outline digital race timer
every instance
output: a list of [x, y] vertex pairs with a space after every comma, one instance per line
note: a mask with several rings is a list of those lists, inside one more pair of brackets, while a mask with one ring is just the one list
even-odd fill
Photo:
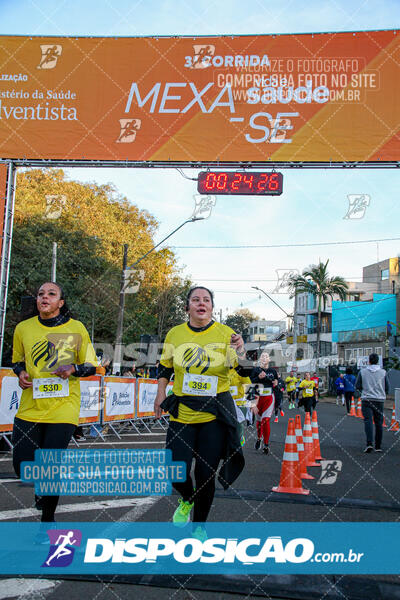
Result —
[[275, 172], [261, 172], [257, 171], [251, 172], [207, 171], [199, 172], [197, 189], [200, 194], [255, 195], [281, 195], [283, 190], [283, 174]]

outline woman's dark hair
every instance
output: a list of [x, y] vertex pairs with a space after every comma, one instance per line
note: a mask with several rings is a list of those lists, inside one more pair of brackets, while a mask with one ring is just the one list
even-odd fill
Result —
[[195, 290], [200, 289], [204, 290], [208, 292], [211, 298], [212, 308], [214, 308], [214, 295], [212, 291], [207, 288], [203, 286], [199, 285], [200, 286], [193, 286], [189, 291], [187, 295], [185, 309], [187, 312], [189, 309], [189, 303], [191, 296]]
[[346, 374], [348, 374], [348, 375], [352, 374], [353, 371], [351, 367], [346, 367]]
[[65, 293], [63, 287], [59, 284], [55, 282], [45, 281], [35, 290], [35, 296], [25, 297], [25, 306], [21, 310], [21, 321], [40, 315], [37, 307], [37, 303], [36, 301], [39, 290], [45, 283], [50, 283], [58, 288], [60, 292], [60, 299], [64, 300], [64, 304], [60, 309], [60, 314], [65, 317], [69, 318], [73, 318], [72, 314], [67, 304], [65, 297]]

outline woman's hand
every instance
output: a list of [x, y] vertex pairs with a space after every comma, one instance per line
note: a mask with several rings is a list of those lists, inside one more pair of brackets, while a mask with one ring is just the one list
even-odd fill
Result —
[[250, 410], [254, 416], [257, 416], [259, 412], [257, 406], [257, 404], [256, 406], [255, 404], [250, 407]]
[[18, 377], [19, 381], [19, 385], [22, 389], [26, 389], [32, 387], [33, 384], [29, 377], [29, 374], [24, 370], [22, 370], [19, 375]]
[[164, 400], [165, 400], [166, 396], [165, 390], [160, 390], [160, 388], [157, 392], [154, 404], [154, 408], [155, 416], [158, 420], [162, 415], [162, 410], [160, 406]]
[[67, 379], [75, 372], [75, 368], [74, 365], [63, 365], [59, 367], [58, 367], [56, 371], [53, 372], [53, 374], [63, 379]]
[[243, 356], [245, 355], [245, 351], [244, 342], [242, 336], [239, 334], [232, 334], [231, 337], [230, 344], [232, 348], [234, 348], [239, 357]]

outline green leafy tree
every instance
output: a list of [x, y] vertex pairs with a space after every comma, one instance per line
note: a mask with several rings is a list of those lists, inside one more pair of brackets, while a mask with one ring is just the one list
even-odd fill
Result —
[[[72, 308], [78, 317], [83, 321], [96, 342], [114, 343], [117, 323], [123, 244], [129, 244], [128, 265], [132, 264], [155, 245], [153, 238], [158, 226], [156, 219], [145, 210], [141, 210], [122, 196], [110, 185], [85, 184], [68, 180], [61, 169], [30, 169], [18, 173], [16, 191], [15, 215], [8, 300], [6, 344], [10, 356], [13, 329], [18, 320], [21, 296], [31, 295], [42, 282], [50, 279], [53, 241], [58, 243], [57, 266], [57, 281], [63, 285]], [[126, 295], [123, 343], [128, 344], [138, 340], [142, 333], [156, 334], [160, 327], [157, 311], [167, 290], [171, 290], [168, 303], [162, 314], [162, 321], [174, 323], [181, 308], [180, 288], [186, 289], [187, 282], [180, 277], [175, 256], [169, 248], [153, 251], [138, 267], [146, 272], [138, 293]]]
[[155, 299], [155, 306], [158, 319], [157, 328], [157, 333], [159, 340], [163, 340], [168, 330], [173, 327], [185, 321], [187, 316], [185, 308], [186, 304], [186, 298], [192, 283], [189, 279], [182, 280], [178, 278], [174, 278], [168, 287], [166, 287], [159, 293]]
[[308, 293], [315, 297], [317, 304], [317, 331], [316, 354], [316, 367], [318, 370], [318, 361], [320, 354], [321, 313], [325, 308], [328, 297], [338, 296], [341, 301], [345, 301], [348, 290], [348, 285], [342, 276], [337, 276], [329, 277], [328, 268], [329, 258], [325, 263], [321, 262], [316, 265], [311, 265], [303, 271], [302, 275], [293, 275], [289, 278], [288, 287], [291, 298], [302, 293]]
[[71, 310], [86, 326], [91, 333], [94, 313], [102, 307], [102, 317], [96, 320], [95, 336], [109, 336], [109, 331], [116, 317], [116, 308], [113, 300], [118, 283], [119, 273], [116, 267], [104, 258], [102, 244], [99, 239], [89, 236], [83, 231], [68, 231], [55, 222], [47, 221], [37, 217], [33, 217], [27, 221], [16, 223], [14, 229], [10, 270], [5, 339], [5, 352], [10, 353], [13, 331], [20, 317], [21, 297], [26, 296], [34, 296], [38, 286], [43, 282], [51, 279], [52, 247], [55, 241], [58, 245], [57, 268], [57, 279], [63, 286]]
[[235, 310], [231, 315], [229, 315], [225, 318], [224, 323], [239, 333], [243, 333], [248, 327], [251, 322], [259, 320], [260, 318], [259, 316], [253, 313], [247, 308]]

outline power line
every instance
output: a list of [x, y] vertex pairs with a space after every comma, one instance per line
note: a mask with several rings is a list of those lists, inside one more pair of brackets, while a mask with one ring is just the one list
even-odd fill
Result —
[[[198, 276], [192, 276], [195, 281], [221, 282], [273, 282], [277, 283], [278, 279], [276, 277], [272, 279], [259, 279], [256, 277], [249, 279], [210, 279], [205, 276], [200, 277]], [[382, 280], [380, 276], [364, 278], [368, 281], [362, 279], [362, 276], [344, 276], [346, 281], [354, 281], [358, 283], [372, 283], [376, 281], [388, 281], [386, 280]], [[358, 279], [361, 281], [356, 281], [354, 280]], [[288, 272], [291, 269], [287, 269]]]
[[248, 249], [271, 248], [298, 247], [328, 246], [335, 245], [361, 244], [394, 241], [399, 241], [400, 237], [396, 237], [392, 238], [387, 238], [366, 240], [348, 241], [321, 242], [294, 244], [283, 244], [261, 245], [231, 245], [211, 246], [213, 245], [206, 246], [202, 245], [192, 246], [171, 246], [171, 248], [180, 249], [241, 249], [245, 248]]

